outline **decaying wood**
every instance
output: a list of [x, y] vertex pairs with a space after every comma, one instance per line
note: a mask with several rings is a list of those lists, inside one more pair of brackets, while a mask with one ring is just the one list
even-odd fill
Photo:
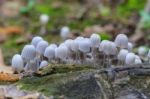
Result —
[[138, 76], [150, 76], [150, 64], [138, 64], [138, 65], [124, 66], [113, 67], [107, 68], [100, 70], [97, 71], [98, 74], [100, 74], [104, 73], [109, 74], [111, 71], [112, 75], [113, 73], [117, 73], [126, 71], [128, 74], [128, 75], [132, 75], [133, 77], [133, 75]]

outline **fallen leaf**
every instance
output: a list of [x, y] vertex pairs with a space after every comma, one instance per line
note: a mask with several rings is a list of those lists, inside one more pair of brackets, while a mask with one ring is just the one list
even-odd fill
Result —
[[20, 75], [18, 74], [4, 73], [0, 73], [0, 81], [11, 82], [15, 82], [19, 80], [20, 79]]

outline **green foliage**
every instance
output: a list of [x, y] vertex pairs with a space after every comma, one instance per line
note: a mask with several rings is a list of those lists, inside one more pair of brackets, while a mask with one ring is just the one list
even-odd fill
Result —
[[35, 4], [35, 1], [33, 0], [28, 0], [28, 2], [27, 6], [23, 7], [20, 9], [20, 13], [24, 14], [25, 13], [29, 13], [29, 10], [30, 12], [33, 8]]
[[143, 9], [145, 5], [146, 1], [147, 0], [127, 0], [126, 3], [124, 3], [118, 6], [116, 10], [117, 15], [120, 16], [125, 17], [129, 17], [133, 12], [133, 11], [137, 12]]
[[99, 35], [101, 38], [101, 40], [110, 40], [111, 36], [109, 34], [105, 33], [99, 33]]
[[145, 12], [146, 11], [141, 11], [140, 14], [142, 18], [141, 22], [142, 20], [142, 23], [141, 23], [143, 27], [141, 27], [145, 29], [150, 28], [150, 14]]

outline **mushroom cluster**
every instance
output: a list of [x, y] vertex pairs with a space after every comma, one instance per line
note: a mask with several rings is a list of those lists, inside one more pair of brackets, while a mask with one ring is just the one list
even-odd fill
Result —
[[[31, 44], [25, 45], [20, 55], [18, 54], [14, 55], [12, 59], [12, 67], [19, 73], [24, 70], [25, 72], [28, 71], [36, 72], [37, 70], [46, 66], [48, 66], [48, 64], [60, 63], [67, 64], [90, 64], [93, 66], [104, 66], [119, 65], [123, 65], [128, 64], [126, 65], [137, 64], [141, 64], [143, 60], [142, 61], [141, 57], [134, 53], [133, 54], [132, 48], [133, 50], [133, 45], [132, 43], [128, 41], [128, 37], [124, 34], [118, 34], [114, 41], [105, 40], [101, 41], [101, 39], [100, 35], [94, 33], [88, 38], [80, 36], [74, 39], [68, 39], [58, 45], [54, 44], [50, 44], [41, 37], [37, 36], [32, 39]], [[143, 55], [146, 52], [142, 52], [144, 48], [139, 48], [139, 53]], [[117, 60], [117, 64], [114, 64], [113, 60]], [[150, 52], [149, 50], [148, 57], [150, 60]], [[69, 31], [66, 29], [64, 29], [64, 31]], [[66, 39], [65, 36], [64, 39]], [[62, 35], [63, 37], [63, 32]]]

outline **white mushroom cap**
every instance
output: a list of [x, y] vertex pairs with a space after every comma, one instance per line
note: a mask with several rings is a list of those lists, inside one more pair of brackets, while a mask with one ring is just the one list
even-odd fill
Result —
[[36, 47], [39, 42], [43, 40], [43, 38], [41, 37], [37, 36], [33, 38], [31, 42], [31, 44], [35, 46]]
[[16, 71], [21, 72], [24, 68], [24, 63], [22, 58], [21, 55], [17, 54], [13, 56], [11, 66], [12, 64], [12, 66]]
[[110, 41], [110, 55], [116, 55], [117, 53], [117, 48], [115, 44], [115, 43]]
[[68, 55], [68, 48], [64, 45], [60, 46], [59, 47], [55, 49], [55, 54], [56, 58], [60, 58], [62, 60], [66, 59]]
[[71, 45], [73, 44], [73, 40], [71, 39], [69, 39], [65, 41], [64, 44], [66, 45], [69, 50], [71, 50]]
[[102, 51], [107, 55], [113, 55], [117, 53], [117, 50], [115, 44], [113, 42], [106, 40], [104, 40], [100, 45], [100, 46], [99, 50]]
[[44, 55], [45, 50], [48, 46], [48, 42], [44, 41], [40, 41], [37, 46], [36, 48], [36, 52], [42, 55]]
[[115, 40], [115, 45], [116, 43], [117, 47], [124, 48], [128, 48], [128, 37], [124, 34], [118, 34]]
[[91, 46], [91, 44], [90, 39], [86, 38], [80, 42], [79, 45], [79, 50], [84, 53], [86, 53], [90, 52]]
[[64, 39], [67, 39], [69, 37], [70, 31], [69, 27], [65, 26], [63, 27], [62, 28], [60, 32], [60, 36]]
[[55, 44], [50, 44], [49, 47], [56, 48], [57, 48], [57, 45]]
[[104, 40], [100, 43], [99, 47], [99, 51], [104, 51], [105, 49], [104, 50], [104, 45], [106, 45], [108, 41], [109, 40]]
[[149, 49], [147, 57], [150, 58], [150, 51]]
[[135, 59], [135, 64], [141, 64], [142, 63], [141, 59]]
[[126, 57], [125, 63], [128, 65], [134, 64], [135, 63], [136, 55], [133, 53], [128, 53]]
[[55, 50], [56, 48], [52, 46], [50, 46], [46, 48], [44, 54], [44, 56], [48, 58], [50, 61], [50, 59], [54, 59], [55, 57]]
[[131, 52], [132, 52], [133, 46], [134, 45], [130, 42], [128, 42], [128, 51]]
[[145, 56], [147, 53], [146, 47], [141, 46], [141, 47], [138, 48], [138, 54], [141, 56]]
[[34, 46], [32, 45], [25, 45], [21, 53], [22, 58], [26, 61], [33, 60], [34, 59], [36, 55], [36, 51]]
[[124, 49], [121, 49], [118, 55], [118, 60], [119, 60], [124, 62], [128, 53], [128, 50]]
[[94, 34], [91, 35], [90, 38], [91, 43], [92, 47], [97, 47], [95, 48], [99, 47], [99, 44], [101, 39], [99, 35], [94, 33]]
[[44, 60], [44, 62], [43, 60], [40, 64], [40, 68], [42, 68], [48, 66], [49, 63], [48, 62]]
[[47, 24], [49, 20], [49, 16], [46, 14], [42, 14], [40, 17], [40, 21], [42, 25], [43, 25]]

